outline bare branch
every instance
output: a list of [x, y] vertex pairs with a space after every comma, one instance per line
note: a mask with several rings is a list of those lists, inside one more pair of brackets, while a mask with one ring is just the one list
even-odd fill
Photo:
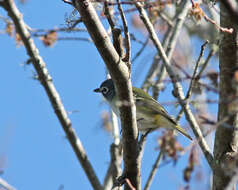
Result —
[[149, 189], [151, 185], [157, 170], [159, 166], [161, 160], [163, 156], [163, 153], [161, 149], [155, 162], [148, 178], [146, 184], [144, 188], [144, 190], [148, 190]]
[[234, 184], [237, 184], [238, 180], [238, 169], [237, 167], [234, 171], [234, 174], [233, 172], [232, 177], [230, 181], [226, 187], [225, 190], [234, 190]]
[[[229, 175], [236, 169], [237, 165], [236, 161], [238, 150], [238, 107], [237, 100], [238, 94], [237, 65], [238, 67], [237, 56], [238, 49], [237, 42], [237, 30], [238, 26], [237, 23], [237, 19], [232, 19], [228, 11], [224, 5], [220, 3], [220, 25], [223, 27], [228, 27], [232, 26], [236, 30], [231, 34], [225, 32], [220, 40], [219, 47], [219, 67], [220, 71], [219, 78], [219, 101], [218, 122], [228, 117], [228, 120], [224, 123], [218, 126], [215, 134], [214, 151], [214, 159], [216, 162], [217, 169], [213, 177], [213, 190], [225, 189], [228, 184], [232, 181], [232, 175]], [[221, 102], [228, 101], [232, 102], [225, 104]], [[233, 189], [236, 189], [236, 184], [233, 184]]]
[[194, 71], [192, 76], [192, 80], [190, 82], [189, 88], [186, 96], [186, 100], [187, 100], [191, 97], [192, 91], [192, 90], [194, 87], [195, 81], [196, 83], [196, 77], [197, 79], [196, 74], [197, 76], [199, 66], [201, 63], [202, 58], [204, 54], [205, 48], [205, 46], [209, 43], [208, 40], [201, 46], [201, 49], [200, 54], [197, 61], [195, 65]]
[[[182, 5], [180, 10], [182, 11], [178, 14], [178, 15], [175, 23], [173, 28], [172, 29], [172, 33], [168, 43], [168, 47], [166, 50], [166, 54], [168, 58], [169, 62], [171, 60], [176, 44], [181, 30], [188, 12], [189, 10], [190, 5], [190, 1], [188, 0], [186, 0]], [[163, 87], [162, 80], [165, 78], [166, 74], [165, 64], [163, 64], [161, 70], [161, 71], [158, 76], [158, 78], [156, 82], [156, 86], [158, 91], [161, 91]]]
[[119, 12], [120, 12], [121, 17], [123, 24], [125, 38], [126, 44], [125, 42], [126, 48], [126, 54], [124, 58], [123, 57], [123, 61], [127, 63], [130, 68], [129, 64], [131, 55], [131, 51], [130, 36], [128, 29], [128, 27], [126, 19], [121, 5], [120, 0], [117, 0]]
[[228, 11], [228, 12], [231, 16], [230, 18], [234, 20], [236, 23], [237, 21], [238, 15], [238, 11], [237, 6], [238, 8], [238, 3], [237, 1], [227, 0], [223, 0], [219, 1], [221, 2]]
[[173, 23], [172, 19], [168, 18], [170, 17], [168, 16], [162, 12], [158, 12], [158, 14], [170, 27], [174, 27], [174, 21]]
[[112, 29], [112, 35], [114, 48], [115, 48], [117, 52], [121, 59], [124, 55], [124, 51], [123, 42], [123, 38], [121, 34], [121, 29], [117, 28], [113, 28], [115, 29]]
[[65, 41], [69, 40], [68, 41], [72, 40], [73, 41], [82, 41], [92, 43], [92, 40], [90, 38], [78, 37], [58, 37], [57, 40], [61, 41], [65, 40]]
[[[130, 80], [130, 74], [126, 63], [121, 60], [111, 41], [100, 20], [93, 6], [89, 0], [74, 0], [73, 3], [74, 7], [78, 10], [87, 29], [107, 67], [108, 70], [114, 82], [119, 99], [120, 102], [127, 102], [127, 105], [120, 105], [120, 115], [122, 127], [122, 142], [123, 146], [124, 170], [124, 174], [130, 181], [134, 187], [138, 190], [140, 190], [140, 162], [138, 158], [138, 144], [137, 140], [138, 132], [136, 119], [135, 106], [133, 98], [131, 81]], [[131, 189], [127, 184], [125, 187], [126, 190]]]
[[147, 38], [146, 41], [145, 41], [140, 49], [132, 59], [131, 62], [132, 63], [139, 57], [144, 50], [147, 45], [149, 41], [149, 38]]
[[[15, 190], [17, 189], [12, 186], [6, 181], [1, 178], [0, 179], [0, 187], [3, 187], [3, 189], [10, 190]], [[1, 5], [0, 4], [0, 6], [1, 6]]]
[[[110, 164], [105, 177], [104, 180], [104, 190], [111, 190], [114, 185], [116, 182], [117, 178], [121, 175], [122, 175], [121, 169], [122, 155], [122, 145], [121, 147], [119, 132], [118, 119], [115, 113], [111, 110], [112, 124], [112, 133], [114, 140], [115, 141], [111, 144], [110, 151], [111, 159]], [[109, 74], [108, 73], [107, 78], [111, 78]], [[118, 187], [118, 190], [121, 190], [121, 187]]]
[[70, 143], [88, 178], [95, 190], [101, 190], [102, 188], [100, 183], [91, 164], [88, 159], [87, 155], [79, 138], [77, 137], [75, 132], [71, 125], [72, 125], [63, 104], [62, 103], [59, 95], [52, 81], [52, 78], [49, 73], [46, 67], [46, 63], [44, 62], [42, 58], [39, 54], [39, 50], [36, 47], [32, 38], [31, 38], [26, 25], [23, 20], [22, 15], [17, 8], [13, 0], [4, 0], [4, 4], [3, 8], [8, 12], [8, 14], [14, 22], [16, 29], [20, 36], [26, 48], [27, 52], [31, 59], [33, 65], [38, 75], [39, 79], [45, 90], [48, 96], [52, 106], [65, 132]]
[[64, 3], [72, 5], [72, 2], [68, 0], [62, 0]]
[[104, 189], [107, 190], [111, 190], [114, 185], [115, 184], [118, 177], [122, 174], [121, 171], [122, 152], [122, 150], [121, 143], [120, 145], [116, 145], [114, 142], [112, 145], [111, 143], [110, 151], [111, 159], [110, 164], [105, 177], [104, 182]]
[[[161, 69], [162, 65], [159, 65], [159, 64], [161, 60], [161, 59], [158, 54], [157, 52], [153, 59], [153, 62], [147, 74], [143, 83], [142, 88], [143, 89], [147, 91], [148, 91], [149, 87], [152, 85], [152, 81], [158, 73], [164, 71]], [[164, 37], [163, 40], [162, 44], [165, 49], [167, 49], [169, 41], [170, 37], [171, 39], [172, 32], [171, 28], [169, 28]], [[156, 97], [155, 99], [157, 99]]]
[[222, 27], [213, 20], [210, 18], [209, 18], [205, 13], [204, 18], [207, 22], [209, 22], [219, 29], [221, 32], [225, 32], [231, 34], [233, 33], [234, 29], [232, 28], [228, 28]]
[[34, 28], [29, 31], [34, 34], [43, 33], [42, 35], [48, 33], [52, 31], [61, 32], [86, 32], [88, 31], [84, 28], [72, 28], [62, 27], [64, 28], [60, 28], [44, 29], [36, 29]]
[[[208, 39], [201, 47], [200, 55], [199, 56], [197, 61], [196, 62], [194, 70], [191, 81], [190, 82], [189, 88], [187, 92], [185, 100], [187, 105], [188, 103], [188, 102], [192, 94], [192, 91], [194, 87], [195, 83], [197, 80], [198, 79], [196, 75], [197, 75], [199, 66], [201, 63], [202, 58], [204, 54], [205, 47], [208, 43]], [[182, 107], [181, 109], [176, 119], [176, 120], [180, 120], [180, 119], [182, 116], [183, 111], [184, 111]]]
[[193, 115], [191, 109], [190, 111], [189, 105], [184, 102], [184, 93], [183, 93], [181, 84], [178, 81], [173, 70], [172, 69], [168, 58], [157, 36], [152, 24], [151, 23], [146, 13], [141, 4], [142, 3], [135, 2], [137, 8], [140, 14], [140, 16], [146, 27], [150, 35], [150, 37], [156, 48], [159, 53], [160, 53], [163, 60], [168, 73], [173, 82], [173, 85], [175, 93], [176, 94], [180, 104], [183, 107], [187, 121], [189, 122], [192, 129], [197, 139], [199, 139], [199, 144], [211, 168], [213, 169], [213, 157], [208, 145], [203, 137], [202, 133]]
[[104, 13], [107, 18], [109, 24], [112, 30], [114, 29], [115, 25], [113, 19], [113, 14], [111, 14], [111, 11], [109, 9], [108, 2], [109, 4], [108, 0], [105, 0], [104, 5]]
[[211, 23], [212, 24], [222, 32], [223, 32], [227, 33], [232, 34], [234, 30], [235, 29], [231, 28], [222, 27], [218, 24], [213, 19], [209, 18], [209, 16], [203, 11], [198, 2], [194, 2], [194, 0], [191, 0], [192, 6], [191, 16], [192, 15], [193, 15], [197, 21], [201, 20], [201, 18], [204, 18], [206, 21]]
[[201, 78], [202, 74], [206, 68], [211, 58], [216, 52], [217, 51], [213, 48], [212, 48], [209, 53], [207, 57], [200, 70], [197, 76], [198, 80]]

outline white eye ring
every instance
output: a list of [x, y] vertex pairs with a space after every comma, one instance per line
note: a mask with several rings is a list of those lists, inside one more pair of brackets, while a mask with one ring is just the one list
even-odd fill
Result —
[[104, 94], [108, 94], [106, 93], [110, 90], [106, 87], [102, 87], [101, 92]]

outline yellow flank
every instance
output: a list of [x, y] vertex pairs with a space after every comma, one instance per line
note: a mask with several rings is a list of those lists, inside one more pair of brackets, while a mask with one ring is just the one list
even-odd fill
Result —
[[178, 125], [174, 123], [168, 119], [163, 116], [163, 115], [158, 114], [154, 117], [154, 121], [155, 125], [158, 125], [156, 126], [161, 127], [169, 129], [173, 129], [178, 131], [191, 140], [192, 140], [191, 136], [187, 134], [185, 130]]
[[162, 115], [158, 114], [156, 114], [154, 118], [154, 124], [158, 126], [159, 127], [163, 127], [169, 129], [174, 129], [175, 124], [170, 121]]

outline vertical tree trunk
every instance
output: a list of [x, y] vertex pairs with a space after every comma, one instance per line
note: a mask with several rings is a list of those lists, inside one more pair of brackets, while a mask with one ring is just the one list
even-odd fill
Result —
[[[225, 189], [230, 182], [235, 168], [237, 167], [235, 163], [237, 162], [238, 143], [238, 103], [237, 99], [238, 95], [238, 27], [237, 23], [238, 20], [232, 19], [229, 13], [222, 3], [220, 6], [220, 23], [221, 27], [231, 28], [235, 29], [232, 34], [226, 33], [220, 33], [220, 44], [219, 57], [220, 61], [219, 64], [220, 72], [219, 101], [218, 122], [224, 121], [218, 127], [216, 131], [215, 139], [214, 152], [214, 161], [216, 166], [214, 170], [213, 183], [213, 190]], [[235, 189], [235, 184], [233, 184], [233, 189]]]

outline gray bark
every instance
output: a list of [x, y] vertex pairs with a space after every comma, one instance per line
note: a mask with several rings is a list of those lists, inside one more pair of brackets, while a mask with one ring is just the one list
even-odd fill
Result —
[[237, 44], [238, 36], [238, 29], [237, 20], [231, 19], [231, 16], [227, 10], [222, 3], [220, 9], [221, 10], [220, 21], [221, 27], [231, 28], [235, 29], [232, 34], [226, 33], [221, 33], [221, 39], [219, 52], [219, 56], [220, 60], [219, 65], [220, 70], [219, 99], [218, 122], [221, 122], [216, 131], [214, 149], [214, 160], [215, 164], [213, 180], [213, 190], [226, 189], [229, 183], [230, 189], [235, 189], [235, 184], [230, 184], [236, 168], [237, 168], [238, 134], [238, 104], [237, 100], [238, 92], [238, 48]]

